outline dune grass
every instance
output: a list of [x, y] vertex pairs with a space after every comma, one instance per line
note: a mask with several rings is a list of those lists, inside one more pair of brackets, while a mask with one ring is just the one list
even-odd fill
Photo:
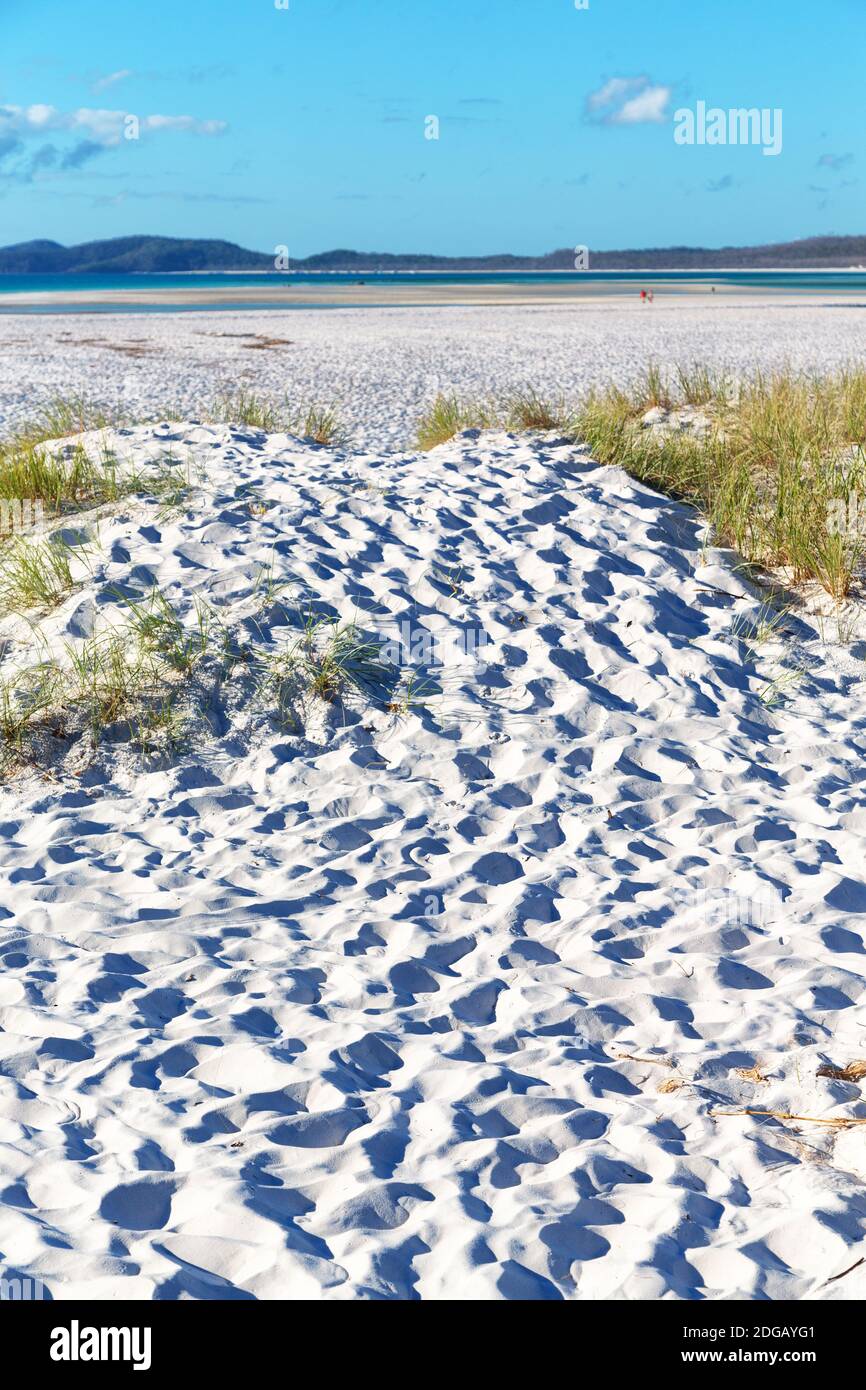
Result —
[[410, 675], [404, 696], [396, 698], [402, 674], [382, 658], [379, 644], [353, 624], [310, 613], [303, 617], [298, 637], [274, 650], [241, 644], [201, 600], [194, 600], [185, 620], [156, 588], [138, 600], [115, 594], [124, 607], [125, 621], [79, 643], [65, 642], [60, 654], [0, 680], [0, 772], [6, 774], [28, 763], [37, 764], [44, 758], [46, 738], [63, 739], [70, 744], [87, 735], [91, 754], [109, 731], [112, 740], [128, 741], [147, 758], [174, 751], [194, 725], [191, 692], [201, 694], [209, 682], [220, 684], [240, 662], [249, 669], [257, 694], [281, 727], [298, 729], [312, 700], [332, 706], [357, 694], [385, 711], [405, 713], [421, 703], [422, 683]]
[[51, 664], [40, 665], [26, 671], [0, 680], [0, 772], [23, 757], [26, 740], [35, 725], [47, 719], [55, 703], [57, 688], [57, 673]]
[[496, 424], [495, 416], [488, 408], [477, 402], [465, 401], [453, 395], [439, 394], [418, 422], [416, 432], [418, 447], [423, 451], [428, 451], [448, 441], [465, 430], [491, 428]]
[[145, 598], [137, 602], [117, 593], [129, 612], [128, 631], [136, 638], [139, 649], [147, 655], [162, 658], [173, 671], [188, 677], [208, 653], [211, 628], [211, 614], [209, 608], [199, 598], [193, 601], [195, 622], [189, 629], [160, 590], [154, 588]]
[[121, 486], [115, 461], [107, 454], [96, 463], [80, 445], [65, 456], [42, 448], [44, 444], [92, 430], [104, 429], [117, 422], [105, 408], [78, 397], [57, 397], [39, 407], [30, 420], [16, 429], [9, 438], [0, 440], [0, 499], [39, 501], [49, 513], [58, 513], [117, 497]]
[[271, 432], [279, 431], [286, 414], [274, 403], [264, 399], [245, 389], [241, 388], [233, 394], [228, 394], [218, 399], [209, 413], [217, 422], [243, 425]]
[[657, 407], [668, 409], [674, 404], [674, 398], [670, 388], [664, 376], [656, 364], [650, 363], [646, 369], [641, 390], [642, 402], [647, 409]]
[[[177, 405], [154, 407], [148, 411], [147, 421], [181, 421], [192, 418], [208, 423], [240, 424], [273, 432], [286, 432], [323, 444], [341, 443], [346, 435], [336, 405], [319, 403], [291, 404], [286, 397], [278, 403], [245, 388], [223, 394], [206, 407], [186, 412]], [[73, 437], [85, 432], [115, 428], [131, 424], [126, 413], [80, 396], [65, 397], [58, 395], [37, 408], [31, 418], [15, 430], [9, 439], [0, 441], [0, 465], [5, 453], [26, 457], [46, 442]], [[134, 423], [146, 423], [140, 415]]]
[[388, 705], [397, 673], [381, 659], [379, 645], [362, 634], [356, 625], [309, 613], [305, 618], [301, 635], [281, 649], [258, 657], [259, 688], [268, 702], [276, 708], [278, 722], [285, 727], [295, 727], [299, 724], [298, 709], [305, 698], [314, 697], [329, 705], [353, 692]]
[[41, 501], [47, 513], [56, 515], [109, 501], [115, 501], [129, 492], [134, 480], [123, 478], [113, 457], [106, 453], [95, 462], [81, 446], [73, 447], [68, 457], [56, 456], [40, 447], [39, 443], [10, 442], [0, 445], [0, 499]]
[[531, 387], [516, 390], [498, 401], [467, 401], [455, 395], [439, 394], [416, 425], [416, 440], [420, 450], [429, 451], [466, 430], [502, 429], [515, 432], [538, 430], [551, 430], [573, 435], [575, 426], [574, 417], [562, 400], [548, 400]]
[[30, 419], [14, 432], [12, 442], [22, 447], [32, 447], [47, 441], [73, 436], [89, 431], [106, 429], [121, 422], [118, 412], [112, 412], [107, 407], [79, 395], [64, 396], [56, 395], [36, 408]]
[[146, 469], [122, 465], [108, 447], [87, 450], [75, 440], [60, 451], [43, 446], [86, 431], [104, 430], [124, 423], [119, 416], [77, 397], [65, 399], [59, 397], [48, 403], [29, 421], [0, 443], [0, 500], [42, 505], [44, 521], [137, 495], [151, 496], [171, 506], [191, 491], [190, 478], [181, 479], [165, 457]]
[[0, 680], [0, 770], [6, 774], [28, 762], [41, 762], [47, 737], [75, 742], [83, 735], [89, 736], [89, 749], [94, 751], [108, 729], [125, 738], [147, 755], [177, 743], [185, 721], [177, 705], [192, 668], [177, 670], [170, 660], [141, 641], [138, 629], [130, 623], [122, 628], [111, 629], [78, 643], [64, 643], [62, 654]]
[[61, 603], [74, 586], [72, 563], [79, 549], [59, 539], [43, 543], [36, 543], [17, 537], [0, 549], [0, 614], [33, 608], [50, 609]]
[[[616, 465], [658, 491], [691, 504], [709, 520], [715, 543], [737, 549], [748, 563], [766, 570], [782, 570], [794, 585], [815, 581], [838, 603], [847, 598], [866, 560], [866, 368], [856, 367], [822, 377], [807, 377], [782, 369], [738, 384], [700, 364], [678, 368], [673, 381], [652, 363], [637, 386], [628, 391], [617, 387], [594, 393], [572, 410], [560, 400], [548, 401], [530, 388], [495, 405], [440, 395], [421, 419], [417, 432], [419, 449], [431, 449], [467, 429], [551, 430], [585, 444], [600, 463]], [[656, 406], [671, 414], [672, 429], [644, 428], [643, 416]], [[678, 416], [690, 406], [692, 417]]]
[[67, 661], [57, 668], [58, 685], [55, 697], [64, 715], [76, 709], [84, 713], [95, 743], [103, 730], [123, 719], [129, 720], [132, 713], [142, 704], [147, 690], [156, 680], [158, 673], [148, 654], [127, 639], [127, 633], [111, 632], [86, 640], [78, 645], [66, 644]]
[[[131, 423], [121, 413], [77, 396], [57, 397], [40, 407], [29, 421], [17, 428], [8, 438], [0, 439], [0, 501], [40, 503], [46, 520], [137, 495], [156, 497], [168, 509], [182, 504], [192, 489], [189, 477], [184, 480], [162, 460], [152, 467], [135, 469], [126, 464], [122, 467], [109, 448], [87, 450], [75, 441], [62, 451], [44, 448], [45, 444], [77, 436], [83, 432], [107, 430]], [[283, 431], [322, 445], [338, 446], [347, 438], [337, 410], [333, 405], [310, 404], [302, 407], [273, 404], [243, 389], [233, 396], [224, 396], [201, 414], [205, 422], [245, 424], [272, 432]], [[153, 419], [176, 420], [183, 418], [176, 408], [151, 412]]]
[[553, 431], [571, 428], [573, 423], [562, 400], [551, 401], [543, 397], [531, 387], [516, 391], [504, 399], [502, 413], [507, 428], [514, 430], [528, 430]]
[[338, 445], [344, 441], [346, 434], [335, 405], [308, 404], [302, 407], [289, 405], [287, 401], [277, 404], [250, 391], [242, 389], [219, 399], [205, 417], [217, 422], [243, 425], [271, 432], [284, 432], [323, 445]]
[[633, 476], [660, 491], [693, 504], [710, 521], [715, 542], [737, 549], [748, 562], [767, 570], [783, 570], [794, 584], [816, 581], [836, 602], [846, 599], [866, 557], [866, 369], [853, 369], [823, 378], [800, 377], [786, 371], [759, 375], [735, 388], [706, 374], [697, 382], [690, 376], [679, 397], [671, 395], [671, 409], [702, 396], [704, 430], [657, 434], [640, 426], [648, 402], [657, 403], [658, 383], [653, 379], [630, 397], [616, 390], [592, 397], [577, 414], [577, 432], [601, 463], [620, 465]]
[[311, 405], [304, 410], [296, 413], [294, 417], [295, 423], [288, 429], [289, 433], [299, 434], [302, 438], [311, 440], [315, 443], [325, 446], [342, 444], [345, 440], [345, 431], [336, 408], [332, 406]]

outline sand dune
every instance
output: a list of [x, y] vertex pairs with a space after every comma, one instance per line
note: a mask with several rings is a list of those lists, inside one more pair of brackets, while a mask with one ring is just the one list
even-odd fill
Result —
[[[41, 1278], [55, 1298], [849, 1298], [863, 1294], [862, 1255], [866, 1130], [724, 1114], [752, 1107], [826, 1119], [866, 1117], [860, 1083], [817, 1074], [866, 1056], [857, 1007], [866, 984], [861, 790], [866, 693], [859, 663], [828, 652], [805, 626], [796, 647], [754, 657], [730, 628], [759, 604], [725, 555], [705, 550], [693, 515], [551, 437], [464, 436], [424, 457], [341, 454], [255, 431], [193, 425], [136, 427], [106, 441], [139, 464], [167, 452], [194, 465], [195, 492], [181, 516], [129, 501], [88, 522], [97, 558], [42, 629], [55, 653], [118, 619], [117, 588], [140, 596], [154, 584], [190, 623], [196, 596], [260, 655], [281, 649], [312, 602], [383, 643], [402, 643], [427, 686], [425, 704], [388, 710], [361, 696], [298, 702], [296, 728], [279, 728], [243, 668], [203, 686], [186, 747], [156, 767], [110, 737], [92, 760], [72, 746], [52, 769], [26, 770], [0, 790], [0, 1167], [0, 1270]], [[796, 663], [808, 668], [798, 689], [769, 709], [774, 673]], [[7, 617], [5, 666], [34, 658], [27, 632]], [[287, 587], [263, 604], [262, 570]]]

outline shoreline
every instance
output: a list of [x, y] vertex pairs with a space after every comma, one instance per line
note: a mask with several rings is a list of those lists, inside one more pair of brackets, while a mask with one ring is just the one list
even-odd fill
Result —
[[833, 266], [717, 266], [689, 267], [676, 266], [587, 268], [584, 272], [567, 267], [553, 268], [521, 267], [476, 269], [471, 267], [446, 269], [435, 268], [321, 269], [308, 268], [284, 271], [264, 268], [202, 269], [111, 272], [107, 271], [32, 272], [0, 271], [0, 284], [5, 275], [36, 274], [53, 275], [59, 277], [92, 274], [96, 277], [113, 274], [134, 277], [204, 276], [209, 275], [290, 277], [294, 275], [309, 276], [353, 276], [357, 275], [396, 276], [456, 276], [567, 275], [577, 277], [588, 274], [615, 277], [633, 275], [794, 275], [851, 274], [866, 273], [866, 264]]
[[[617, 293], [608, 282], [591, 281], [575, 284], [559, 282], [529, 286], [522, 284], [404, 284], [384, 286], [380, 283], [286, 285], [284, 295], [291, 294], [291, 303], [268, 286], [241, 286], [171, 289], [85, 290], [0, 293], [0, 316], [29, 311], [68, 313], [147, 310], [152, 313], [198, 308], [212, 312], [338, 308], [386, 309], [390, 308], [547, 307], [624, 307], [635, 302], [639, 286], [627, 281]], [[643, 283], [651, 287], [656, 301], [651, 308], [685, 304], [708, 309], [722, 303], [757, 308], [812, 306], [829, 294], [846, 304], [866, 304], [866, 288], [831, 287], [793, 291], [787, 285], [776, 290], [719, 284], [713, 293], [704, 283], [687, 282], [656, 287], [648, 275]]]

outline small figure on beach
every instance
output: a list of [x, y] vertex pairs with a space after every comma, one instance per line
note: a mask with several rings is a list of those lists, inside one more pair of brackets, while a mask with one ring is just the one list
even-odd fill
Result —
[[647, 293], [643, 288], [640, 293], [641, 303], [644, 304], [647, 298]]

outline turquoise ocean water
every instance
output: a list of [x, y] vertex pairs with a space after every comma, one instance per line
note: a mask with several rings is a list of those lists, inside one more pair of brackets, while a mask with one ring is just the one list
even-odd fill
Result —
[[[230, 308], [278, 309], [332, 307], [328, 303], [292, 302], [292, 287], [298, 285], [380, 285], [384, 288], [396, 285], [494, 285], [572, 285], [576, 282], [606, 284], [611, 293], [632, 296], [641, 288], [663, 288], [667, 293], [686, 292], [690, 286], [715, 286], [757, 291], [777, 290], [789, 294], [862, 294], [866, 303], [866, 271], [596, 271], [571, 272], [296, 274], [267, 273], [263, 274], [72, 274], [68, 275], [0, 274], [0, 312], [59, 312], [67, 305], [18, 306], [7, 297], [16, 294], [53, 294], [72, 291], [202, 290], [273, 287], [273, 298], [266, 303], [213, 302], [206, 305], [69, 305], [69, 312], [164, 312], [203, 311]], [[387, 305], [387, 293], [381, 304]]]

